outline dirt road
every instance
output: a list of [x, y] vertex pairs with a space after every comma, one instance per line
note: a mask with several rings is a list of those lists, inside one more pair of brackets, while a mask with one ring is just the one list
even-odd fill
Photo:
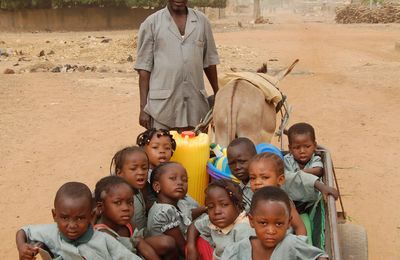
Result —
[[[132, 63], [121, 62], [130, 52], [134, 57], [134, 51], [129, 49], [132, 32], [120, 31], [116, 32], [76, 33], [0, 34], [0, 40], [6, 41], [0, 48], [23, 49], [31, 61], [13, 67], [18, 57], [0, 58], [0, 71], [10, 67], [22, 73], [11, 75], [0, 74], [0, 210], [2, 222], [0, 230], [3, 259], [15, 259], [17, 255], [14, 243], [15, 232], [23, 225], [30, 223], [43, 223], [52, 221], [50, 212], [55, 191], [64, 182], [74, 180], [85, 182], [92, 187], [99, 178], [108, 174], [109, 162], [114, 152], [126, 145], [134, 144], [136, 136], [142, 129], [137, 125], [138, 107], [137, 77], [132, 71]], [[275, 24], [228, 32], [215, 33], [222, 61], [220, 71], [230, 67], [253, 68], [270, 59], [278, 59], [269, 63], [272, 70], [280, 68], [299, 58], [300, 62], [292, 74], [283, 81], [281, 86], [294, 108], [291, 122], [306, 121], [314, 125], [317, 132], [317, 141], [331, 149], [337, 170], [347, 212], [353, 222], [364, 225], [368, 229], [370, 259], [400, 259], [400, 212], [397, 206], [400, 195], [399, 161], [400, 133], [400, 52], [395, 52], [394, 45], [399, 39], [399, 25], [342, 25], [277, 19]], [[52, 65], [69, 63], [108, 66], [108, 72], [88, 72], [56, 73], [46, 72], [24, 73], [23, 66], [27, 67], [36, 62], [48, 62], [37, 56], [38, 50], [55, 48], [56, 58], [46, 55]], [[107, 45], [96, 44], [98, 53], [79, 45], [88, 41], [88, 35], [112, 37], [113, 41]], [[117, 46], [124, 47], [123, 51], [114, 51]], [[50, 42], [51, 47], [46, 47], [45, 40]]]

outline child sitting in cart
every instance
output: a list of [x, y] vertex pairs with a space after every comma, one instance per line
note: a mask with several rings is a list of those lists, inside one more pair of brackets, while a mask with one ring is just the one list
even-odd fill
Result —
[[[278, 155], [268, 152], [258, 154], [251, 159], [249, 163], [249, 180], [250, 186], [252, 191], [255, 192], [260, 189], [267, 186], [271, 186], [280, 188], [285, 182], [284, 167], [282, 159]], [[304, 236], [305, 240], [307, 240], [307, 231], [305, 226], [293, 202], [290, 200], [291, 208], [291, 221], [290, 225], [296, 235], [300, 236]]]
[[288, 131], [288, 143], [289, 152], [284, 158], [285, 170], [292, 172], [296, 172], [301, 170], [307, 173], [312, 174], [316, 176], [321, 177], [323, 173], [323, 165], [321, 159], [322, 158], [314, 153], [317, 147], [314, 128], [310, 124], [304, 123], [297, 123], [290, 127]]
[[[242, 192], [239, 185], [229, 180], [221, 179], [213, 181], [209, 184], [205, 191], [206, 195], [205, 201], [207, 208], [207, 214], [199, 218], [192, 223], [188, 230], [187, 259], [190, 260], [199, 259], [198, 255], [204, 253], [197, 249], [198, 239], [200, 235], [210, 243], [214, 247], [212, 259], [219, 259], [227, 246], [255, 234], [254, 229], [250, 227], [246, 212], [244, 210]], [[206, 258], [203, 254], [201, 259], [211, 259], [211, 257]]]
[[[176, 143], [174, 139], [167, 129], [156, 129], [152, 128], [147, 130], [139, 135], [137, 138], [137, 142], [138, 146], [142, 147], [146, 153], [148, 157], [149, 161], [149, 170], [148, 179], [150, 180], [153, 169], [162, 163], [169, 162], [176, 148]], [[189, 218], [194, 219], [203, 214], [206, 210], [204, 206], [200, 206], [191, 196], [185, 195], [183, 199], [179, 201], [179, 207], [188, 210], [187, 212], [184, 212]], [[148, 182], [143, 190], [143, 194], [145, 198], [146, 202], [147, 210], [150, 208], [156, 199], [149, 183]]]
[[[228, 164], [233, 175], [240, 180], [240, 185], [243, 191], [244, 197], [245, 208], [248, 213], [250, 204], [253, 193], [250, 188], [248, 166], [251, 158], [256, 155], [256, 150], [254, 145], [250, 139], [241, 137], [233, 140], [229, 145], [227, 150]], [[301, 171], [293, 172], [285, 171], [285, 183], [282, 187], [293, 201], [309, 202], [318, 201], [318, 189], [325, 196], [330, 195], [334, 196], [336, 200], [338, 196], [336, 189], [329, 187], [318, 180], [318, 177]]]
[[90, 190], [85, 184], [77, 182], [68, 182], [61, 186], [57, 192], [55, 198], [52, 213], [55, 223], [51, 224], [25, 226], [17, 232], [16, 241], [20, 259], [36, 259], [35, 255], [39, 252], [39, 248], [31, 244], [31, 242], [40, 242], [46, 245], [49, 250], [56, 259], [136, 259], [140, 260], [140, 258], [126, 248], [119, 242], [108, 234], [94, 230], [91, 224], [92, 217], [94, 216], [92, 195]]
[[224, 251], [220, 260], [260, 259], [275, 260], [308, 259], [313, 260], [317, 259], [319, 260], [328, 259], [327, 254], [319, 248], [309, 245], [299, 237], [291, 234], [287, 232], [292, 219], [291, 212], [291, 205], [290, 200], [286, 193], [281, 189], [276, 187], [265, 187], [256, 191], [253, 197], [249, 214], [250, 224], [255, 230], [257, 236], [244, 239], [239, 242], [229, 245]]
[[191, 223], [191, 219], [178, 207], [178, 202], [183, 199], [187, 192], [188, 183], [188, 177], [185, 168], [180, 164], [176, 162], [166, 162], [161, 164], [160, 164], [153, 170], [150, 183], [153, 190], [156, 194], [157, 200], [150, 209], [148, 215], [148, 221], [147, 226], [150, 236], [165, 235], [171, 236], [175, 241], [176, 245], [179, 250], [180, 256], [184, 257], [186, 241], [186, 235], [187, 229]]

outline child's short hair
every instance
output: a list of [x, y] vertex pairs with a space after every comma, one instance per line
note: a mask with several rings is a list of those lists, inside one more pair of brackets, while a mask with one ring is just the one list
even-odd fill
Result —
[[274, 163], [276, 168], [276, 172], [278, 175], [279, 176], [283, 174], [284, 174], [284, 164], [283, 160], [279, 156], [274, 153], [268, 152], [263, 152], [265, 153], [258, 154], [251, 159], [249, 164], [251, 165], [253, 163], [259, 162], [264, 160], [268, 160]]
[[116, 187], [120, 185], [126, 184], [130, 189], [131, 187], [127, 181], [122, 178], [118, 176], [106, 176], [99, 180], [96, 184], [94, 194], [94, 199], [96, 203], [98, 202], [102, 202], [104, 199], [106, 195], [111, 189]]
[[239, 145], [243, 145], [245, 147], [246, 151], [252, 154], [253, 155], [257, 154], [256, 148], [254, 144], [249, 138], [244, 137], [240, 137], [231, 141], [228, 146], [228, 149], [235, 146]]
[[239, 213], [243, 211], [245, 207], [244, 208], [243, 197], [243, 192], [239, 185], [236, 183], [230, 180], [224, 179], [220, 179], [212, 181], [205, 190], [206, 195], [210, 189], [215, 187], [219, 187], [226, 190], [230, 199], [237, 209], [238, 209]]
[[250, 214], [253, 214], [258, 205], [259, 201], [275, 201], [282, 202], [286, 205], [288, 212], [289, 217], [290, 217], [291, 207], [291, 203], [289, 198], [285, 191], [284, 191], [280, 188], [272, 186], [266, 186], [256, 191], [253, 196], [250, 208]]
[[137, 140], [136, 142], [139, 147], [144, 147], [144, 146], [149, 144], [154, 135], [157, 134], [158, 137], [165, 136], [169, 137], [170, 138], [172, 150], [175, 151], [176, 147], [176, 143], [173, 137], [168, 130], [164, 129], [159, 129], [151, 128], [142, 133], [138, 135]]
[[55, 208], [58, 201], [58, 200], [66, 198], [70, 198], [74, 199], [81, 198], [87, 199], [90, 204], [89, 204], [91, 209], [93, 205], [92, 194], [88, 186], [80, 182], [67, 182], [60, 187], [57, 192], [54, 201], [54, 206]]
[[168, 166], [170, 166], [174, 164], [181, 165], [181, 164], [177, 162], [173, 162], [169, 161], [171, 162], [165, 162], [161, 163], [152, 170], [150, 178], [150, 185], [153, 191], [153, 192], [157, 192], [153, 189], [153, 184], [154, 182], [159, 180], [160, 176], [165, 170]]
[[[110, 164], [110, 175], [115, 175], [122, 169], [124, 162], [126, 158], [129, 154], [137, 152], [142, 153], [146, 156], [148, 162], [148, 157], [146, 153], [141, 147], [135, 146], [128, 146], [130, 147], [126, 147], [118, 151], [113, 157]], [[114, 165], [114, 169], [113, 167]]]
[[291, 126], [288, 131], [288, 137], [289, 145], [290, 143], [291, 145], [293, 136], [299, 134], [309, 134], [313, 142], [315, 142], [315, 133], [314, 129], [310, 124], [302, 122], [303, 123], [297, 123]]

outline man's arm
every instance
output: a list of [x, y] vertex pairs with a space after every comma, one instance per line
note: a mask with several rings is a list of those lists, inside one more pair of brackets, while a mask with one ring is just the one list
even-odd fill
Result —
[[215, 65], [211, 65], [206, 68], [204, 68], [204, 71], [209, 81], [214, 93], [214, 95], [217, 93], [219, 88], [218, 84], [217, 71], [217, 66]]
[[149, 91], [150, 75], [152, 74], [148, 71], [144, 70], [138, 70], [139, 76], [139, 82], [140, 102], [140, 108], [139, 121], [140, 125], [147, 129], [151, 129], [151, 116], [144, 112], [144, 107], [145, 107], [147, 103], [147, 99]]

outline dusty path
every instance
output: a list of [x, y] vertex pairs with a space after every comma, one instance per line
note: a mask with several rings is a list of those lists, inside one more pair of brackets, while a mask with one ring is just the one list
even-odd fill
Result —
[[[306, 121], [314, 125], [317, 130], [318, 141], [331, 149], [339, 177], [346, 209], [352, 221], [364, 225], [369, 233], [370, 259], [400, 259], [400, 212], [397, 207], [400, 190], [399, 168], [400, 124], [398, 113], [400, 109], [400, 53], [394, 51], [394, 41], [399, 39], [399, 26], [393, 25], [381, 26], [352, 25], [348, 26], [317, 23], [289, 23], [279, 22], [257, 29], [215, 34], [222, 58], [221, 70], [231, 67], [257, 67], [266, 60], [273, 58], [278, 60], [269, 63], [273, 69], [286, 65], [298, 57], [301, 61], [294, 73], [284, 80], [281, 86], [295, 109], [291, 122]], [[117, 149], [134, 143], [136, 136], [142, 129], [137, 126], [138, 104], [137, 77], [131, 73], [27, 73], [12, 75], [0, 74], [0, 211], [2, 222], [0, 231], [3, 259], [15, 259], [17, 254], [14, 244], [14, 234], [20, 226], [29, 223], [40, 223], [52, 221], [50, 211], [54, 194], [59, 185], [70, 180], [83, 181], [92, 187], [99, 178], [107, 174], [111, 156]], [[54, 40], [62, 37], [80, 38], [86, 34], [27, 34], [26, 41], [42, 37]], [[113, 37], [126, 38], [126, 32], [112, 32]], [[8, 41], [22, 37], [18, 34], [6, 34]], [[0, 61], [0, 71], [10, 64]], [[91, 62], [84, 58], [81, 62]]]

